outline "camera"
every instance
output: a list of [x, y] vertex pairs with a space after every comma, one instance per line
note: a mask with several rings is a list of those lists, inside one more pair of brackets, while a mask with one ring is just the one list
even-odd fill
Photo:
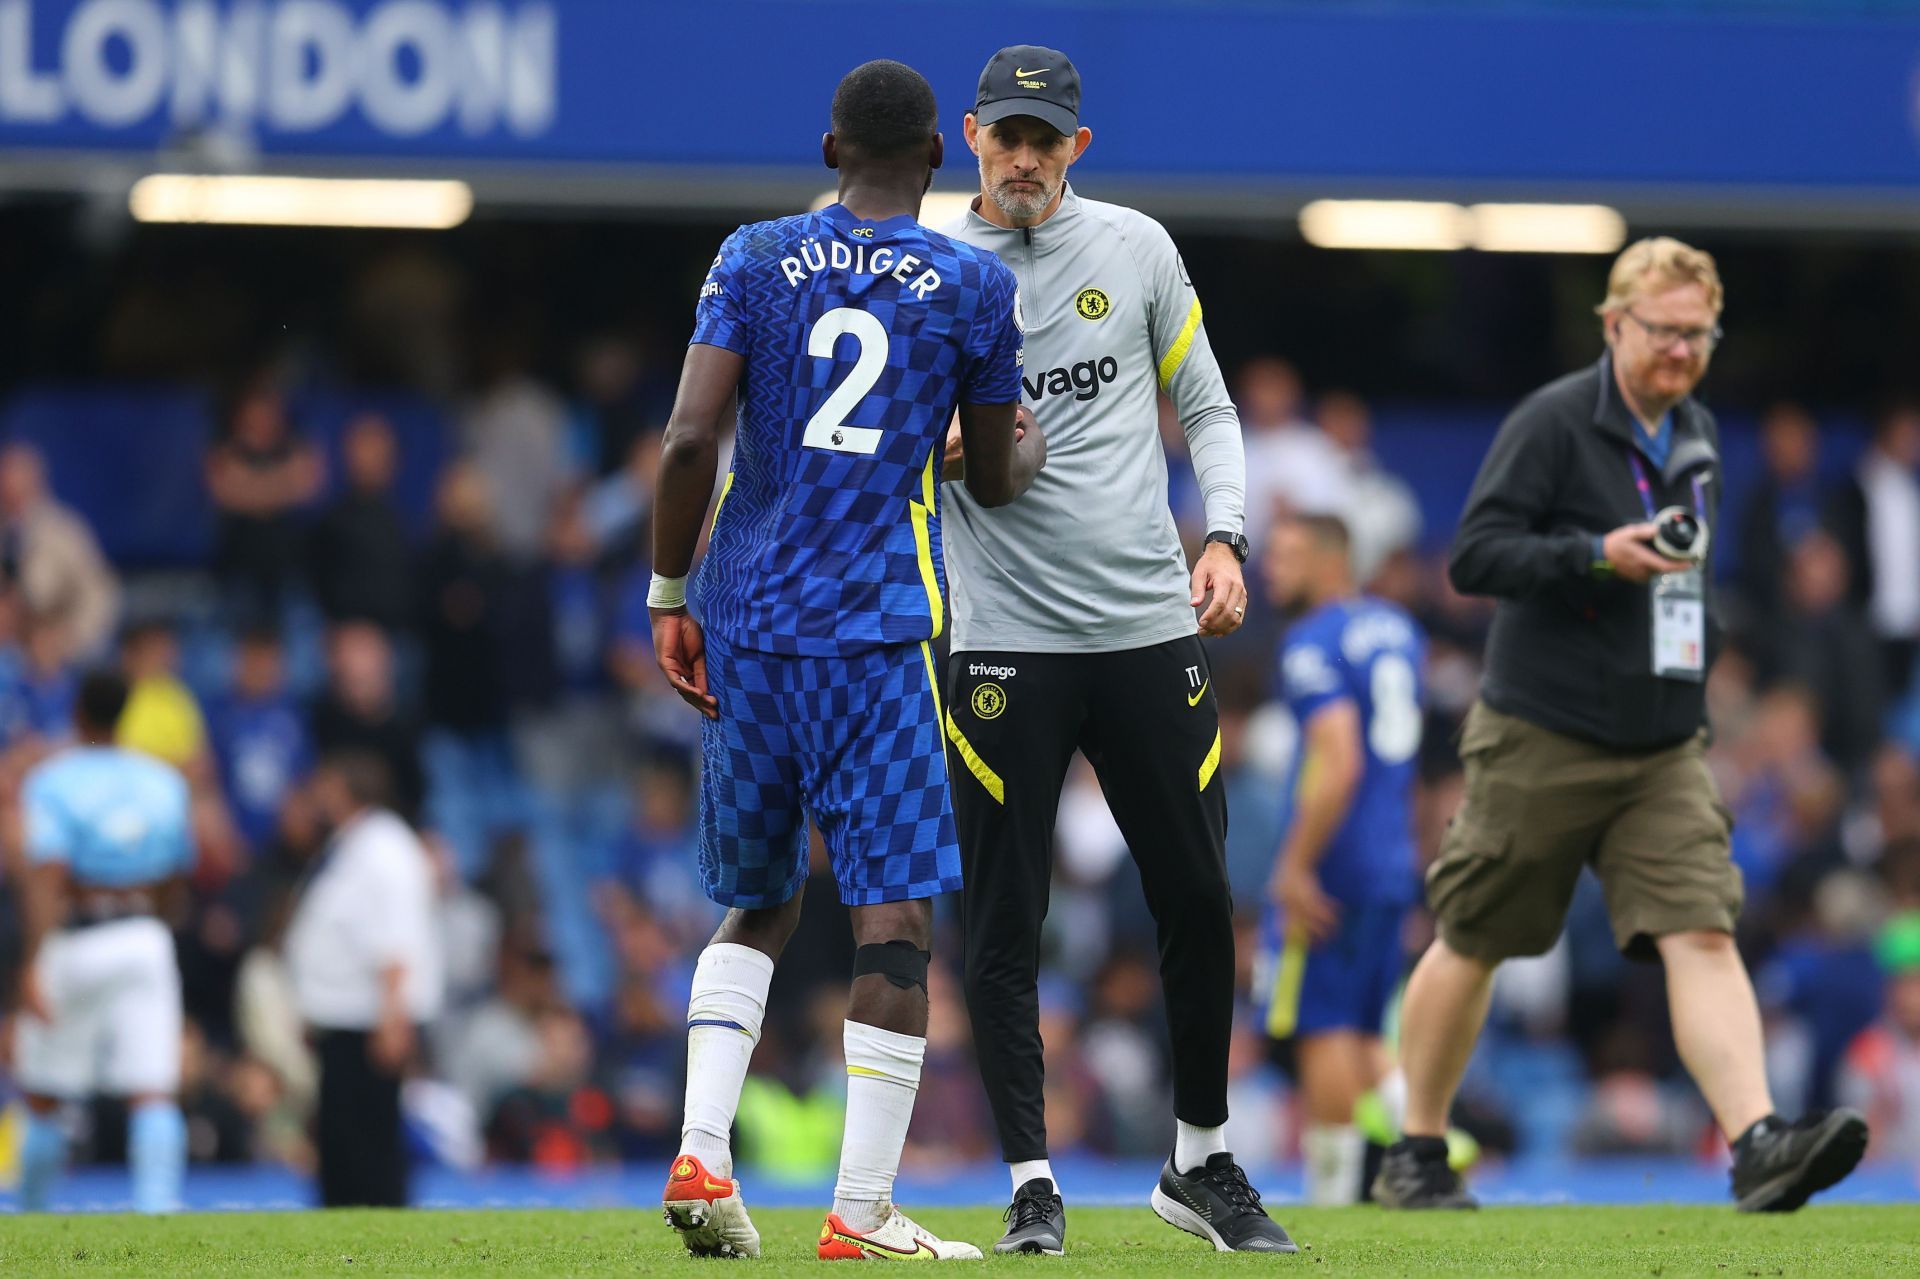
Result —
[[1656, 514], [1652, 546], [1660, 554], [1670, 559], [1697, 563], [1705, 559], [1709, 538], [1708, 530], [1704, 522], [1688, 509], [1673, 505]]

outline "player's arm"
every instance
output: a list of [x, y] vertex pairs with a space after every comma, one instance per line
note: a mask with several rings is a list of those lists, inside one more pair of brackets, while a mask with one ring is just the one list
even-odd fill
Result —
[[1024, 341], [1017, 282], [1010, 269], [993, 260], [983, 277], [978, 318], [970, 333], [958, 405], [960, 480], [974, 500], [987, 507], [1006, 506], [1024, 493], [1044, 466], [1047, 442], [1034, 416], [1019, 403]]
[[25, 878], [21, 913], [23, 966], [20, 979], [20, 1005], [43, 1020], [51, 1020], [51, 1013], [40, 984], [38, 958], [44, 940], [65, 921], [71, 889], [69, 869], [65, 860], [46, 860], [31, 865]]
[[678, 391], [663, 443], [653, 519], [654, 573], [649, 595], [656, 659], [669, 682], [684, 700], [711, 718], [717, 718], [717, 702], [707, 691], [702, 630], [685, 608], [685, 583], [706, 517], [717, 472], [720, 433], [742, 378], [745, 356], [724, 347], [695, 343], [688, 348]]
[[[945, 482], [964, 482], [966, 473], [966, 458], [963, 433], [957, 410], [950, 424], [942, 463], [941, 480]], [[1023, 404], [1016, 408], [1014, 439], [1017, 446], [1028, 430], [1037, 428], [1037, 420], [1031, 410]]]
[[[1241, 534], [1245, 531], [1246, 468], [1240, 422], [1206, 332], [1201, 304], [1170, 236], [1155, 222], [1142, 216], [1140, 228], [1127, 239], [1148, 289], [1150, 335], [1159, 388], [1172, 401], [1187, 442], [1190, 458], [1203, 499], [1207, 531]], [[1229, 634], [1243, 624], [1248, 597], [1242, 566], [1229, 545], [1215, 541], [1206, 543], [1191, 575], [1190, 605], [1207, 604], [1198, 621], [1200, 634], [1213, 636]]]
[[1046, 463], [1045, 437], [1031, 411], [1018, 404], [980, 405], [962, 403], [958, 412], [962, 446], [961, 477], [970, 495], [983, 507], [1005, 506], [1026, 492]]
[[1360, 717], [1356, 703], [1348, 697], [1326, 703], [1308, 718], [1302, 730], [1303, 761], [1294, 798], [1293, 816], [1270, 882], [1270, 896], [1285, 910], [1289, 923], [1303, 926], [1316, 941], [1331, 933], [1338, 923], [1337, 907], [1321, 890], [1317, 871], [1331, 841], [1350, 812], [1364, 766]]

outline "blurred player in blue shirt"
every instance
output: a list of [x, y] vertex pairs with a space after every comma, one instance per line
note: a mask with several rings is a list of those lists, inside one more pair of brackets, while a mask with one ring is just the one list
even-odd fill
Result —
[[22, 785], [24, 840], [29, 870], [24, 899], [24, 969], [16, 1046], [17, 1076], [30, 1111], [22, 1154], [21, 1203], [28, 1210], [44, 1210], [67, 1151], [60, 1106], [100, 1090], [125, 1097], [129, 1108], [128, 1148], [135, 1209], [147, 1213], [177, 1207], [186, 1156], [186, 1132], [177, 1102], [182, 1026], [180, 980], [171, 932], [160, 918], [162, 900], [192, 867], [188, 784], [176, 770], [158, 760], [111, 745], [128, 693], [120, 676], [100, 673], [81, 682], [73, 718], [78, 743], [29, 770]]
[[[1016, 427], [1022, 343], [1015, 277], [992, 255], [919, 225], [920, 201], [944, 155], [933, 94], [922, 76], [896, 61], [859, 66], [839, 84], [821, 154], [839, 174], [839, 201], [820, 211], [741, 227], [725, 241], [706, 279], [660, 464], [650, 599], [656, 656], [673, 687], [704, 715], [699, 858], [706, 893], [730, 911], [697, 965], [689, 1006], [688, 1085], [682, 1144], [662, 1200], [667, 1217], [696, 1255], [757, 1255], [760, 1244], [731, 1176], [730, 1131], [776, 961], [798, 921], [809, 816], [821, 830], [858, 943], [845, 1039], [849, 1094], [840, 1176], [818, 1248], [822, 1258], [980, 1256], [975, 1248], [934, 1238], [892, 1206], [892, 1188], [924, 1056], [932, 896], [958, 888], [960, 873], [931, 648], [945, 615], [937, 472], [949, 423], [958, 410], [969, 491], [984, 505], [1005, 505], [1025, 490], [1045, 458], [1038, 429]], [[685, 583], [715, 484], [719, 435], [738, 401], [736, 445], [689, 613]]]
[[1416, 624], [1397, 606], [1358, 593], [1352, 580], [1347, 529], [1336, 517], [1314, 515], [1291, 518], [1275, 530], [1264, 564], [1275, 604], [1297, 616], [1284, 640], [1280, 674], [1284, 697], [1299, 726], [1299, 744], [1287, 786], [1291, 809], [1269, 889], [1271, 903], [1263, 932], [1272, 975], [1267, 1030], [1274, 1039], [1292, 1039], [1306, 1119], [1303, 1139], [1309, 1203], [1331, 1205], [1357, 1202], [1363, 1182], [1365, 1140], [1354, 1124], [1354, 1104], [1388, 1073], [1381, 1042], [1384, 1014], [1403, 971], [1403, 920], [1418, 891], [1410, 805], [1422, 730], [1423, 638]]

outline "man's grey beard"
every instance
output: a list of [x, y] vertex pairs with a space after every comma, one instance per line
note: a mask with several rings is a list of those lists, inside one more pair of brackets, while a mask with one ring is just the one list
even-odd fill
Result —
[[1033, 219], [1046, 209], [1059, 192], [1059, 186], [1047, 187], [1043, 184], [1041, 190], [1030, 194], [1011, 191], [1008, 179], [996, 184], [986, 180], [983, 160], [982, 165], [982, 176], [988, 195], [1005, 216], [1012, 220], [1021, 221]]

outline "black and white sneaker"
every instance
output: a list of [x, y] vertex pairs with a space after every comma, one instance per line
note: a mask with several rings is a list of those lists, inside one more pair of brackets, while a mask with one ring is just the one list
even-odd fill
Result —
[[1261, 1206], [1261, 1199], [1229, 1152], [1211, 1155], [1203, 1167], [1190, 1174], [1180, 1173], [1169, 1159], [1150, 1198], [1155, 1213], [1167, 1223], [1211, 1242], [1216, 1251], [1291, 1253], [1299, 1251], [1284, 1229], [1269, 1218]]
[[1005, 1234], [994, 1246], [993, 1252], [1000, 1254], [1024, 1253], [1058, 1256], [1064, 1253], [1065, 1219], [1063, 1202], [1052, 1181], [1036, 1177], [1020, 1187], [1002, 1218], [1010, 1224]]
[[1407, 1137], [1388, 1148], [1371, 1189], [1372, 1199], [1383, 1207], [1409, 1209], [1476, 1209], [1479, 1203], [1465, 1188], [1460, 1176], [1449, 1165], [1445, 1138]]
[[1855, 1110], [1844, 1108], [1806, 1116], [1790, 1124], [1773, 1116], [1758, 1122], [1735, 1142], [1731, 1189], [1740, 1212], [1788, 1212], [1802, 1207], [1811, 1196], [1843, 1180], [1861, 1160], [1870, 1138], [1866, 1119]]

